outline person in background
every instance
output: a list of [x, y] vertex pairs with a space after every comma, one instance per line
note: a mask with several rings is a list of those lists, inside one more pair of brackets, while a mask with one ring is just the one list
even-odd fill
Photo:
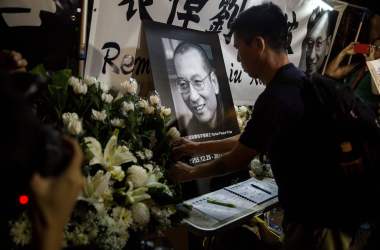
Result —
[[2, 172], [8, 177], [0, 183], [0, 187], [4, 192], [1, 211], [0, 228], [3, 247], [10, 243], [8, 215], [12, 216], [14, 207], [13, 201], [19, 195], [17, 186], [13, 187], [14, 183], [30, 182], [25, 184], [29, 187], [31, 200], [29, 203], [32, 222], [32, 243], [35, 249], [42, 250], [57, 250], [62, 248], [64, 227], [69, 220], [78, 196], [82, 189], [84, 179], [81, 171], [83, 155], [80, 145], [75, 139], [64, 137], [65, 146], [71, 150], [71, 159], [60, 176], [46, 177], [34, 172], [30, 179], [19, 167], [24, 166], [28, 169], [33, 168], [31, 159], [35, 157], [34, 152], [37, 130], [40, 125], [24, 98], [14, 91], [11, 85], [10, 73], [26, 71], [27, 62], [20, 53], [13, 51], [0, 51], [0, 107], [2, 115], [8, 119], [0, 132], [0, 156], [2, 160]]
[[[356, 43], [351, 43], [339, 53], [337, 57], [332, 60], [329, 64], [326, 71], [326, 75], [337, 80], [341, 80], [343, 84], [350, 86], [361, 99], [366, 103], [376, 112], [380, 115], [379, 109], [380, 99], [378, 92], [375, 87], [370, 73], [365, 63], [342, 65], [342, 62], [349, 56], [356, 55], [354, 47]], [[366, 61], [376, 60], [380, 58], [380, 36], [371, 42], [369, 50], [367, 54], [362, 54]]]
[[[334, 137], [324, 126], [328, 126], [312, 116], [307, 115], [303, 91], [303, 87], [306, 77], [305, 73], [289, 62], [287, 51], [287, 22], [280, 8], [272, 3], [266, 3], [249, 8], [241, 13], [234, 22], [231, 29], [234, 35], [234, 44], [238, 51], [238, 59], [241, 63], [243, 68], [251, 77], [260, 79], [266, 86], [265, 90], [258, 98], [254, 106], [252, 117], [238, 140], [231, 139], [226, 151], [234, 148], [215, 161], [205, 163], [194, 168], [182, 162], [177, 162], [169, 174], [174, 181], [184, 182], [196, 179], [223, 175], [245, 168], [257, 154], [266, 154], [271, 162], [273, 174], [279, 189], [279, 201], [284, 210], [284, 250], [343, 249], [348, 250], [352, 241], [353, 233], [359, 225], [352, 218], [354, 206], [352, 202], [352, 193], [337, 185], [335, 173], [331, 170], [336, 167], [334, 152], [331, 148], [335, 146]], [[222, 150], [223, 142], [215, 141], [214, 149]], [[191, 143], [184, 143], [190, 152], [196, 148], [191, 149]]]
[[308, 21], [307, 26], [307, 31], [306, 36], [302, 43], [302, 52], [300, 61], [299, 68], [305, 71], [309, 75], [323, 70], [323, 66], [326, 58], [329, 52], [332, 42], [334, 32], [335, 24], [335, 12], [327, 10], [324, 10], [319, 7], [314, 9]]

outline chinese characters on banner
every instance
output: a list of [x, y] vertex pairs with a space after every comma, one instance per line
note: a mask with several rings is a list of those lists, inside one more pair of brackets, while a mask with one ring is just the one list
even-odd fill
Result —
[[[229, 83], [235, 104], [240, 105], [252, 105], [264, 87], [257, 79], [250, 78], [243, 70], [236, 58], [237, 52], [233, 45], [233, 38], [230, 29], [233, 19], [243, 10], [254, 5], [261, 4], [263, 0], [118, 0], [106, 1], [94, 0], [94, 4], [85, 74], [94, 76], [111, 83], [116, 87], [119, 83], [131, 76], [136, 77], [143, 86], [151, 85], [151, 73], [146, 46], [142, 41], [144, 41], [141, 30], [141, 20], [149, 20], [202, 31], [218, 32], [221, 45]], [[286, 15], [290, 31], [288, 52], [290, 60], [297, 66], [300, 64], [302, 44], [307, 32], [307, 24], [310, 16], [316, 7], [332, 10], [328, 5], [321, 1], [301, 0], [273, 0], [275, 4], [279, 5]]]

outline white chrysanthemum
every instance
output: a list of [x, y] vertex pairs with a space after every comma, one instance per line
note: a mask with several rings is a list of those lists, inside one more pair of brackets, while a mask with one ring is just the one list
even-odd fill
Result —
[[86, 84], [87, 86], [91, 86], [97, 83], [97, 79], [95, 77], [87, 76], [86, 76], [83, 81], [85, 85]]
[[144, 153], [147, 160], [150, 160], [153, 156], [153, 152], [149, 149], [144, 149]]
[[140, 202], [132, 205], [131, 209], [134, 222], [139, 226], [143, 226], [148, 224], [150, 220], [150, 214], [149, 209], [144, 203]]
[[30, 222], [28, 218], [25, 213], [23, 213], [19, 220], [13, 223], [10, 232], [10, 234], [13, 239], [13, 240], [17, 245], [24, 246], [30, 243], [31, 241], [32, 231], [32, 227]]
[[121, 106], [121, 110], [124, 115], [128, 113], [130, 111], [134, 111], [134, 109], [135, 107], [133, 102], [122, 102]]
[[125, 175], [124, 171], [122, 170], [121, 166], [112, 166], [111, 169], [111, 174], [112, 178], [118, 181], [122, 181], [124, 179]]
[[159, 105], [160, 103], [160, 98], [156, 95], [151, 95], [149, 98], [150, 104], [156, 106], [154, 105]]
[[172, 127], [168, 130], [167, 135], [172, 139], [177, 139], [181, 137], [179, 136], [181, 136], [179, 131], [178, 131], [176, 127]]
[[167, 117], [171, 115], [171, 109], [166, 107], [162, 107], [160, 113], [161, 116], [163, 117]]
[[131, 211], [123, 207], [118, 206], [112, 209], [112, 216], [116, 222], [120, 220], [124, 222], [123, 223], [127, 226], [128, 229], [132, 224], [133, 222], [132, 213]]
[[83, 131], [82, 121], [81, 121], [76, 113], [64, 113], [62, 116], [63, 124], [70, 134], [75, 135], [80, 135]]
[[148, 178], [148, 176], [147, 171], [142, 167], [137, 165], [133, 165], [127, 169], [127, 180], [133, 183], [134, 187], [136, 187], [136, 188], [144, 186]]
[[155, 109], [154, 108], [154, 107], [149, 105], [144, 108], [144, 113], [147, 114], [153, 114]]
[[138, 106], [143, 109], [144, 109], [149, 106], [148, 102], [145, 100], [143, 99], [138, 102]]
[[104, 122], [107, 117], [107, 114], [105, 110], [99, 111], [95, 111], [97, 110], [92, 109], [92, 118], [95, 120], [99, 121]]
[[109, 94], [105, 93], [104, 92], [101, 96], [101, 98], [104, 102], [109, 104], [110, 103], [113, 101], [113, 96]]
[[115, 118], [111, 120], [111, 124], [115, 127], [123, 128], [125, 127], [125, 123], [124, 119], [116, 118]]
[[171, 206], [163, 207], [152, 206], [154, 207], [151, 207], [151, 215], [158, 221], [160, 225], [164, 227], [164, 228], [169, 227], [172, 225], [171, 221], [169, 218], [170, 216], [174, 214], [176, 210], [175, 207]]

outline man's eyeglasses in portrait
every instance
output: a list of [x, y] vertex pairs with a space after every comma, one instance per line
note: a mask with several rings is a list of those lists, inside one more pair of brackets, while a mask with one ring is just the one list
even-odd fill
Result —
[[182, 78], [178, 78], [176, 83], [179, 90], [181, 94], [189, 94], [190, 92], [190, 84], [192, 85], [194, 89], [198, 91], [202, 91], [203, 90], [205, 86], [205, 82], [206, 78], [210, 75], [212, 71], [211, 71], [203, 78], [197, 79], [197, 77], [190, 81]]
[[318, 50], [322, 49], [323, 47], [324, 42], [328, 41], [327, 40], [327, 38], [323, 40], [322, 39], [322, 38], [315, 39], [317, 40], [315, 42], [313, 39], [309, 38], [307, 38], [306, 43], [308, 49], [311, 50], [315, 47]]

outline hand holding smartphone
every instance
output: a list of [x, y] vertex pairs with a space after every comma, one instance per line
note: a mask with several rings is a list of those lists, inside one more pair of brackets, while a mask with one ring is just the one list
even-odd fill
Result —
[[369, 54], [370, 50], [370, 44], [362, 44], [358, 43], [360, 44], [355, 44], [353, 50], [354, 48], [354, 52], [358, 54]]

